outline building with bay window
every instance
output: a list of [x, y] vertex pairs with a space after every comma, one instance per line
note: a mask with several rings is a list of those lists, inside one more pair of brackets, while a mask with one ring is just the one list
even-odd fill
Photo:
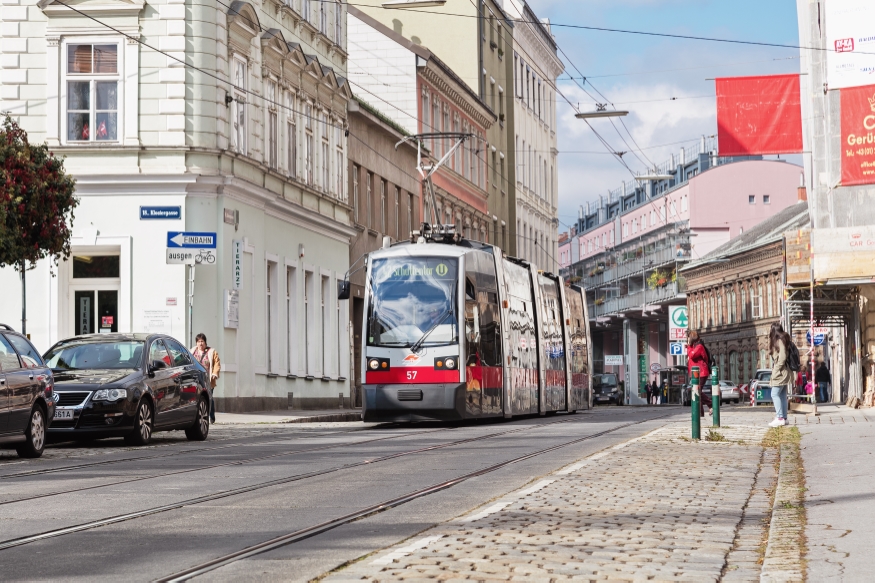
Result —
[[[347, 105], [351, 95], [346, 78], [346, 3], [291, 0], [264, 6], [239, 0], [191, 5], [178, 0], [81, 2], [72, 8], [61, 2], [24, 0], [0, 5], [0, 110], [11, 112], [35, 142], [46, 141], [76, 179], [79, 202], [73, 225], [72, 257], [56, 266], [45, 260], [28, 273], [28, 331], [40, 350], [75, 333], [165, 331], [190, 346], [196, 333], [203, 332], [222, 357], [223, 369], [216, 393], [219, 410], [233, 411], [288, 407], [335, 407], [349, 399], [349, 320], [346, 303], [337, 301], [336, 283], [347, 271], [349, 242], [356, 233], [350, 224], [347, 179]], [[214, 233], [215, 252], [206, 251], [197, 265], [170, 264], [168, 233]], [[20, 296], [11, 292], [0, 305], [0, 321], [14, 324], [20, 320]], [[0, 270], [2, 289], [18, 289], [17, 272]]]

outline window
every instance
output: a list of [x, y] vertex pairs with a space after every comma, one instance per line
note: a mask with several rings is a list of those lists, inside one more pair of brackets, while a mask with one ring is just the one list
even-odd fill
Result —
[[396, 239], [400, 239], [400, 224], [399, 220], [400, 210], [400, 189], [396, 186], [394, 190], [394, 235]]
[[297, 177], [297, 122], [296, 124], [297, 113], [295, 107], [295, 96], [288, 92], [287, 97], [288, 116], [287, 119], [287, 171], [289, 176]]
[[321, 137], [321, 151], [320, 162], [321, 166], [320, 185], [323, 191], [328, 192], [330, 188], [329, 171], [329, 128], [327, 114], [322, 111], [319, 116], [319, 130]]
[[[437, 99], [433, 99], [432, 112], [432, 123], [433, 125], [432, 132], [441, 132], [440, 123], [441, 118], [440, 113], [440, 104]], [[431, 150], [435, 157], [440, 158], [442, 149], [442, 140], [438, 139], [434, 139], [432, 142], [432, 146]]]
[[749, 194], [748, 199], [749, 204], [754, 205], [756, 200], [756, 199], [755, 195], [750, 195]]
[[274, 362], [275, 335], [276, 331], [275, 326], [275, 321], [278, 316], [277, 299], [276, 288], [277, 290], [277, 263], [272, 261], [267, 261], [266, 268], [266, 338], [267, 372], [270, 373], [274, 372]]
[[309, 22], [311, 14], [311, 2], [314, 0], [300, 0], [301, 4], [302, 11], [301, 13], [304, 19]]
[[366, 175], [366, 226], [370, 228], [373, 224], [372, 215], [372, 196], [373, 174], [369, 172]]
[[[462, 174], [462, 148], [458, 147], [455, 151], [453, 157], [453, 168], [457, 173]], [[453, 123], [453, 131], [457, 134], [461, 133], [460, 120], [458, 114], [454, 116]], [[454, 142], [458, 139], [456, 138]]]
[[[10, 333], [8, 340], [17, 350], [24, 368], [37, 368], [43, 366], [43, 361], [40, 355], [27, 339]], [[2, 363], [0, 363], [0, 370], [3, 369]], [[0, 335], [0, 342], [4, 338]]]
[[334, 40], [337, 45], [342, 45], [342, 27], [343, 17], [342, 4], [341, 0], [335, 0], [335, 7], [334, 11], [335, 19], [335, 25]]
[[407, 230], [412, 232], [414, 225], [414, 199], [413, 194], [408, 194], [407, 222]]
[[[149, 354], [149, 365], [158, 368], [162, 368], [171, 366], [171, 361], [169, 356], [165, 347], [164, 340], [158, 339], [151, 344]], [[155, 366], [156, 363], [163, 363], [164, 366]]]
[[766, 285], [767, 293], [767, 313], [768, 317], [773, 317], [775, 313], [774, 306], [774, 282], [769, 281]]
[[188, 355], [188, 351], [184, 348], [176, 341], [172, 339], [168, 339], [165, 341], [169, 351], [173, 367], [187, 366], [193, 363]]
[[717, 316], [717, 320], [720, 326], [724, 324], [723, 300], [723, 296], [721, 294], [717, 299], [717, 310], [718, 308]]
[[423, 89], [422, 94], [422, 103], [421, 107], [422, 113], [422, 126], [421, 133], [427, 133], [431, 131], [429, 124], [430, 114], [429, 95], [427, 90]]
[[303, 344], [305, 348], [305, 364], [304, 369], [306, 376], [312, 378], [313, 366], [312, 356], [314, 351], [310, 341], [310, 327], [313, 319], [311, 313], [311, 304], [313, 276], [312, 272], [305, 272], [305, 277], [303, 293], [303, 313], [304, 317], [303, 336]]
[[770, 204], [770, 195], [763, 195], [763, 204]]
[[357, 223], [362, 223], [359, 214], [359, 182], [360, 167], [356, 165], [353, 165], [353, 175], [352, 179], [353, 187], [353, 199], [354, 221]]
[[379, 223], [380, 227], [380, 233], [385, 234], [386, 230], [386, 224], [387, 202], [386, 198], [387, 196], [387, 182], [384, 180], [380, 180], [380, 219]]
[[119, 92], [118, 44], [69, 44], [67, 48], [67, 103], [66, 108], [67, 140], [79, 142], [112, 141], [118, 140], [119, 102]]
[[328, 35], [327, 16], [328, 7], [325, 1], [319, 0], [318, 4], [319, 16], [319, 31], [324, 35]]
[[245, 154], [247, 141], [246, 124], [245, 98], [247, 71], [247, 66], [245, 62], [239, 58], [234, 58], [232, 62], [234, 67], [234, 83], [232, 109], [232, 122], [233, 126], [232, 137], [232, 145], [237, 153]]
[[741, 289], [741, 322], [746, 321], [747, 317], [747, 296], [746, 287], [742, 286]]
[[312, 185], [314, 178], [314, 163], [313, 158], [314, 154], [313, 147], [314, 149], [313, 122], [313, 111], [312, 104], [308, 102], [305, 107], [305, 114], [304, 118], [305, 134], [304, 163], [305, 179], [306, 183]]
[[764, 317], [763, 315], [762, 298], [763, 300], [762, 289], [762, 284], [757, 284], [757, 293], [755, 296], [751, 291], [752, 297], [751, 296], [752, 304], [752, 319], [758, 319]]
[[286, 266], [286, 337], [288, 349], [288, 365], [287, 370], [288, 374], [295, 374], [298, 369], [297, 365], [293, 367], [293, 361], [298, 357], [297, 344], [297, 311], [295, 303], [296, 275], [294, 267]]
[[268, 117], [267, 121], [268, 125], [267, 131], [268, 149], [268, 160], [269, 167], [274, 169], [277, 167], [278, 153], [278, 115], [276, 98], [277, 94], [277, 86], [276, 82], [272, 80], [268, 80], [267, 85], [267, 110]]
[[322, 363], [322, 373], [323, 377], [330, 377], [332, 353], [332, 348], [330, 344], [331, 329], [330, 318], [331, 311], [329, 301], [326, 301], [331, 297], [330, 288], [330, 278], [322, 275], [321, 280], [321, 292], [320, 296], [321, 316], [321, 320], [322, 354], [323, 358]]

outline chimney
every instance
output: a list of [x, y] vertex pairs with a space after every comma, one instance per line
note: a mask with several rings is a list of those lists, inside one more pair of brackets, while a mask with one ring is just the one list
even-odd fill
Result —
[[804, 183], [804, 174], [800, 173], [800, 185], [797, 189], [797, 201], [801, 202], [802, 201], [807, 201], [807, 191], [806, 187]]

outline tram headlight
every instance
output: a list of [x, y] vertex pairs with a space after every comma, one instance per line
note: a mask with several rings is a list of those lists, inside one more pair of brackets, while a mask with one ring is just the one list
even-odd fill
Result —
[[442, 357], [436, 359], [434, 365], [435, 369], [440, 370], [455, 370], [457, 366], [457, 362], [456, 357]]
[[380, 365], [379, 361], [376, 359], [371, 359], [368, 364], [368, 365], [370, 369], [375, 371], [379, 369]]
[[446, 358], [444, 364], [447, 369], [454, 369], [456, 365], [455, 359], [451, 358]]

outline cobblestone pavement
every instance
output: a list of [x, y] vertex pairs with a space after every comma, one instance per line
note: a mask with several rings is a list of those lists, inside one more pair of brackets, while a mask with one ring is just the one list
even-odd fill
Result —
[[[589, 580], [674, 580], [703, 581], [759, 579], [759, 553], [770, 505], [767, 490], [774, 478], [774, 457], [765, 460], [761, 442], [771, 416], [764, 412], [725, 413], [723, 428], [713, 430], [710, 441], [689, 441], [689, 423], [672, 423], [651, 433], [583, 459], [501, 499], [491, 501], [471, 513], [424, 532], [385, 551], [372, 555], [328, 576], [327, 581], [456, 580], [523, 580], [528, 581]], [[703, 439], [710, 431], [703, 428]]]

